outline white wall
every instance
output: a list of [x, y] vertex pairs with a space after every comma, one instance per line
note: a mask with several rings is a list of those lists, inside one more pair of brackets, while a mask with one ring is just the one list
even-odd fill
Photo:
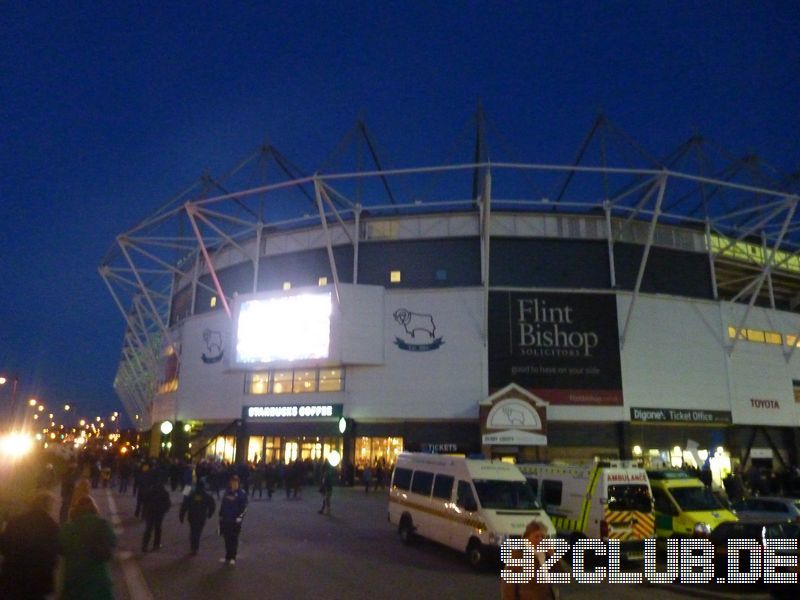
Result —
[[[358, 419], [444, 419], [477, 418], [482, 395], [484, 350], [482, 339], [483, 299], [482, 290], [385, 290], [373, 287], [353, 296], [344, 287], [341, 355], [347, 365], [345, 393], [272, 396], [244, 396], [244, 371], [232, 371], [225, 360], [207, 365], [201, 355], [210, 353], [202, 335], [206, 329], [220, 333], [226, 355], [231, 351], [231, 323], [222, 310], [186, 319], [177, 331], [182, 346], [179, 390], [177, 394], [177, 419], [239, 419], [243, 404], [343, 403], [346, 416]], [[729, 358], [726, 350], [728, 325], [737, 325], [746, 307], [706, 301], [639, 295], [621, 355], [624, 407], [549, 406], [548, 417], [555, 421], [617, 421], [630, 419], [630, 407], [679, 408], [731, 411], [734, 424], [800, 426], [800, 405], [793, 402], [792, 379], [800, 379], [800, 349], [787, 364], [781, 347], [740, 341]], [[424, 331], [413, 341], [393, 316], [398, 309], [431, 316], [436, 326], [435, 336], [443, 340], [441, 347], [425, 352], [404, 351], [395, 342], [397, 336], [411, 343], [427, 342]], [[800, 333], [800, 315], [753, 308], [745, 326], [794, 335]], [[621, 334], [632, 295], [623, 293], [617, 295], [619, 329]], [[166, 397], [155, 406], [157, 414], [176, 411]], [[753, 407], [752, 398], [777, 401], [778, 408]]]
[[[625, 407], [689, 408], [730, 411], [720, 312], [716, 303], [640, 295], [636, 302], [621, 355]], [[630, 294], [618, 294], [617, 301], [619, 327], [621, 340], [627, 312], [631, 302]]]
[[202, 336], [205, 330], [220, 333], [223, 351], [226, 357], [231, 351], [231, 322], [224, 311], [218, 310], [213, 312], [188, 318], [182, 323], [180, 336], [182, 349], [181, 354], [179, 387], [177, 392], [178, 402], [178, 420], [193, 419], [210, 420], [219, 419], [232, 420], [240, 417], [244, 384], [244, 375], [240, 372], [227, 372], [226, 358], [210, 365], [203, 361], [202, 356], [211, 354]]
[[[400, 418], [417, 419], [478, 418], [478, 403], [481, 399], [483, 347], [481, 333], [483, 314], [483, 299], [481, 290], [387, 291], [385, 296], [384, 319], [384, 366], [348, 369], [346, 413], [355, 418]], [[430, 341], [421, 331], [417, 340], [410, 340], [403, 327], [393, 317], [398, 308], [432, 316], [436, 327], [435, 336], [443, 339], [443, 344], [433, 351], [415, 352], [400, 349], [395, 343], [396, 336], [414, 343]]]
[[[793, 396], [792, 379], [800, 379], [800, 349], [796, 350], [788, 364], [782, 346], [749, 342], [740, 339], [734, 347], [730, 360], [732, 380], [731, 409], [735, 423], [786, 426], [800, 426], [800, 410]], [[747, 313], [746, 328], [796, 335], [800, 327], [800, 318], [793, 314], [754, 307]], [[745, 305], [730, 306], [727, 302], [721, 308], [726, 324], [738, 327], [747, 310]]]

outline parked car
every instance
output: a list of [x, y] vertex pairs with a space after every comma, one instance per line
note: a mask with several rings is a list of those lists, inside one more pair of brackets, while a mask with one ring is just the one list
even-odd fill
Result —
[[[715, 576], [727, 577], [728, 561], [728, 541], [738, 539], [750, 539], [755, 540], [763, 546], [765, 539], [787, 538], [794, 539], [800, 539], [800, 524], [790, 521], [767, 521], [735, 522], [730, 521], [719, 524], [711, 533], [709, 539], [714, 546]], [[795, 584], [768, 584], [767, 589], [773, 597], [782, 599], [797, 598], [800, 583]], [[740, 573], [751, 572], [749, 552], [742, 552], [739, 557]], [[785, 552], [797, 556], [798, 550]]]
[[789, 520], [800, 524], [800, 499], [780, 497], [768, 497], [760, 496], [747, 498], [734, 502], [731, 506], [741, 521], [748, 522], [784, 521]]

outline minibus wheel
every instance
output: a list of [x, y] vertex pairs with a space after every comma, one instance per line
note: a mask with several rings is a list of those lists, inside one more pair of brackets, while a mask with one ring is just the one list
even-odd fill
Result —
[[472, 538], [467, 546], [466, 555], [469, 563], [472, 568], [477, 569], [481, 568], [484, 565], [485, 557], [482, 543], [475, 538]]
[[405, 544], [409, 544], [413, 543], [415, 536], [413, 522], [409, 515], [403, 515], [400, 521], [398, 530], [401, 540]]

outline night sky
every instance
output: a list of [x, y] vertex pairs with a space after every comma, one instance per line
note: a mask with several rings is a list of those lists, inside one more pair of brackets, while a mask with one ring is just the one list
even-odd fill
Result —
[[[800, 168], [800, 5], [797, 1], [729, 2], [257, 2], [249, 3], [73, 2], [10, 1], [0, 10], [0, 373], [19, 376], [19, 398], [35, 396], [48, 403], [76, 402], [82, 415], [123, 410], [112, 389], [125, 324], [96, 270], [115, 238], [205, 173], [223, 174], [268, 139], [305, 172], [314, 172], [361, 115], [382, 148], [384, 161], [395, 168], [443, 163], [480, 103], [517, 160], [569, 163], [600, 110], [654, 155], [665, 155], [697, 130], [738, 157], [753, 151], [783, 174]], [[9, 402], [8, 386], [0, 390], [0, 401]]]

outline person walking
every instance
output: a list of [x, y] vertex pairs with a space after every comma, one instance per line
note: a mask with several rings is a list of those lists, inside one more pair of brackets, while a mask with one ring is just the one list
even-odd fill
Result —
[[259, 495], [259, 499], [263, 498], [263, 489], [265, 480], [266, 466], [262, 463], [256, 463], [253, 468], [251, 479], [252, 483], [251, 492], [251, 497], [254, 498], [257, 491]]
[[225, 557], [220, 559], [220, 562], [226, 562], [231, 565], [235, 565], [241, 528], [248, 501], [247, 494], [239, 488], [240, 483], [238, 475], [232, 475], [229, 480], [229, 484], [223, 496], [219, 511], [219, 525], [220, 533], [224, 537], [226, 550]]
[[364, 468], [362, 474], [362, 480], [364, 484], [365, 488], [365, 493], [369, 493], [370, 488], [372, 480], [372, 472], [368, 463]]
[[3, 557], [2, 568], [0, 572], [0, 598], [11, 600], [41, 600], [54, 591], [54, 571], [58, 557], [58, 546], [59, 526], [50, 514], [56, 501], [49, 492], [41, 491], [33, 497], [29, 509], [21, 514], [10, 519], [0, 537], [0, 553]]
[[136, 500], [135, 516], [144, 518], [143, 511], [142, 509], [145, 497], [154, 480], [153, 476], [153, 472], [149, 463], [143, 463], [138, 472], [134, 487], [135, 490]]
[[60, 524], [67, 521], [74, 491], [75, 485], [78, 478], [78, 471], [77, 466], [73, 463], [68, 465], [62, 477], [60, 490], [61, 500], [61, 505], [59, 518]]
[[323, 467], [323, 471], [321, 483], [319, 490], [323, 497], [322, 508], [317, 512], [320, 514], [324, 514], [331, 515], [331, 500], [333, 488], [333, 471], [331, 467], [326, 464]]
[[216, 507], [216, 504], [212, 496], [205, 491], [205, 487], [202, 481], [198, 481], [195, 487], [190, 494], [185, 497], [180, 508], [179, 519], [180, 523], [184, 523], [184, 518], [187, 516], [190, 528], [190, 553], [193, 557], [198, 554], [201, 535], [207, 519], [212, 517]]
[[59, 550], [64, 559], [63, 584], [59, 600], [114, 600], [113, 587], [109, 569], [109, 562], [113, 555], [113, 550], [116, 545], [116, 537], [110, 524], [99, 516], [99, 511], [91, 496], [83, 496], [72, 510], [69, 521], [62, 525], [58, 536]]
[[147, 553], [151, 535], [154, 532], [153, 550], [157, 550], [161, 548], [161, 533], [162, 523], [165, 515], [171, 507], [171, 502], [169, 494], [164, 484], [156, 480], [145, 493], [142, 508], [146, 524], [142, 541], [142, 552]]

